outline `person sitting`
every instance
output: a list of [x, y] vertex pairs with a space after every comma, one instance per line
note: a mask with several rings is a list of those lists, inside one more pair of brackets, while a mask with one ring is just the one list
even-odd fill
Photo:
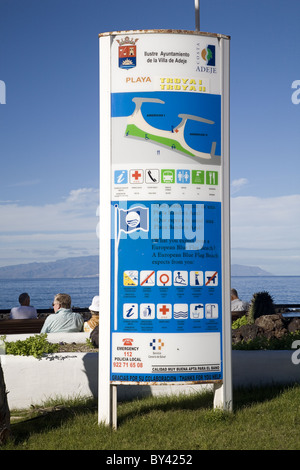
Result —
[[11, 309], [9, 318], [12, 319], [36, 319], [37, 317], [37, 310], [32, 306], [30, 306], [30, 297], [28, 293], [23, 293], [19, 295], [19, 300], [20, 306], [18, 307], [14, 307]]
[[87, 332], [92, 332], [97, 325], [98, 327], [99, 321], [99, 296], [94, 296], [92, 300], [92, 303], [89, 308], [91, 315], [90, 319], [84, 323], [84, 331]]
[[54, 314], [50, 314], [46, 319], [41, 330], [41, 333], [71, 332], [78, 332], [82, 331], [84, 321], [82, 317], [79, 313], [73, 312], [71, 308], [71, 297], [67, 294], [60, 293], [55, 296], [53, 304]]
[[231, 311], [243, 311], [247, 310], [247, 305], [246, 303], [239, 299], [238, 294], [236, 289], [231, 289]]

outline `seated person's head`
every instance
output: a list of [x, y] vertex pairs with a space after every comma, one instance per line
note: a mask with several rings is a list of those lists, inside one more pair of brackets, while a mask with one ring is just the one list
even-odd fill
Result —
[[231, 289], [231, 300], [238, 299], [238, 294], [236, 289]]
[[60, 293], [56, 295], [54, 299], [53, 306], [55, 311], [61, 308], [70, 309], [71, 307], [71, 297], [67, 294]]
[[19, 301], [20, 305], [25, 306], [29, 306], [30, 304], [30, 297], [28, 293], [21, 293], [19, 297]]

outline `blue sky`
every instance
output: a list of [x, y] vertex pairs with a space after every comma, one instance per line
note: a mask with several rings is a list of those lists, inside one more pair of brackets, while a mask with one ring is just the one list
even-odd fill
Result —
[[[99, 180], [98, 109], [98, 33], [132, 29], [195, 29], [194, 0], [113, 1], [97, 0], [0, 0], [0, 80], [6, 84], [6, 104], [0, 104], [0, 154], [1, 158], [0, 187], [0, 266], [23, 263], [55, 260], [60, 258], [98, 253], [98, 240], [96, 236]], [[300, 172], [300, 105], [292, 103], [292, 83], [300, 78], [299, 62], [300, 52], [299, 28], [300, 4], [299, 0], [200, 0], [200, 30], [231, 35], [231, 210], [232, 263], [258, 266], [275, 274], [300, 275], [300, 202], [299, 176]]]

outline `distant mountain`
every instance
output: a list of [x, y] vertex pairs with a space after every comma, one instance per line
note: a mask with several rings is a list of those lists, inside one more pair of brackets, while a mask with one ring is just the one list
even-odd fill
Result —
[[68, 258], [50, 262], [43, 262], [39, 263], [37, 262], [4, 267], [0, 267], [0, 279], [41, 278], [70, 278], [93, 277], [97, 277], [99, 273], [99, 260], [98, 256], [85, 256], [81, 257]]
[[231, 275], [234, 276], [271, 276], [274, 275], [256, 266], [248, 266], [236, 264], [231, 265]]
[[[98, 277], [99, 273], [99, 260], [98, 256], [83, 256], [63, 259], [52, 262], [37, 262], [4, 267], [0, 267], [0, 279], [16, 279], [29, 278], [33, 279], [44, 278], [70, 278], [93, 277]], [[255, 266], [248, 266], [233, 264], [231, 267], [231, 276], [270, 276], [272, 274]]]

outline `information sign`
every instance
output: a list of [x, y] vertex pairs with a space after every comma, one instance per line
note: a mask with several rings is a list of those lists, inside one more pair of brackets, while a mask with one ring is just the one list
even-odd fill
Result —
[[230, 321], [230, 310], [226, 313], [230, 288], [229, 277], [229, 169], [229, 122], [228, 96], [229, 90], [229, 37], [182, 31], [152, 32], [131, 31], [122, 33], [108, 33], [100, 36], [100, 190], [100, 295], [103, 307], [109, 307], [109, 379], [111, 384], [211, 382], [222, 383], [224, 379], [224, 322]]

